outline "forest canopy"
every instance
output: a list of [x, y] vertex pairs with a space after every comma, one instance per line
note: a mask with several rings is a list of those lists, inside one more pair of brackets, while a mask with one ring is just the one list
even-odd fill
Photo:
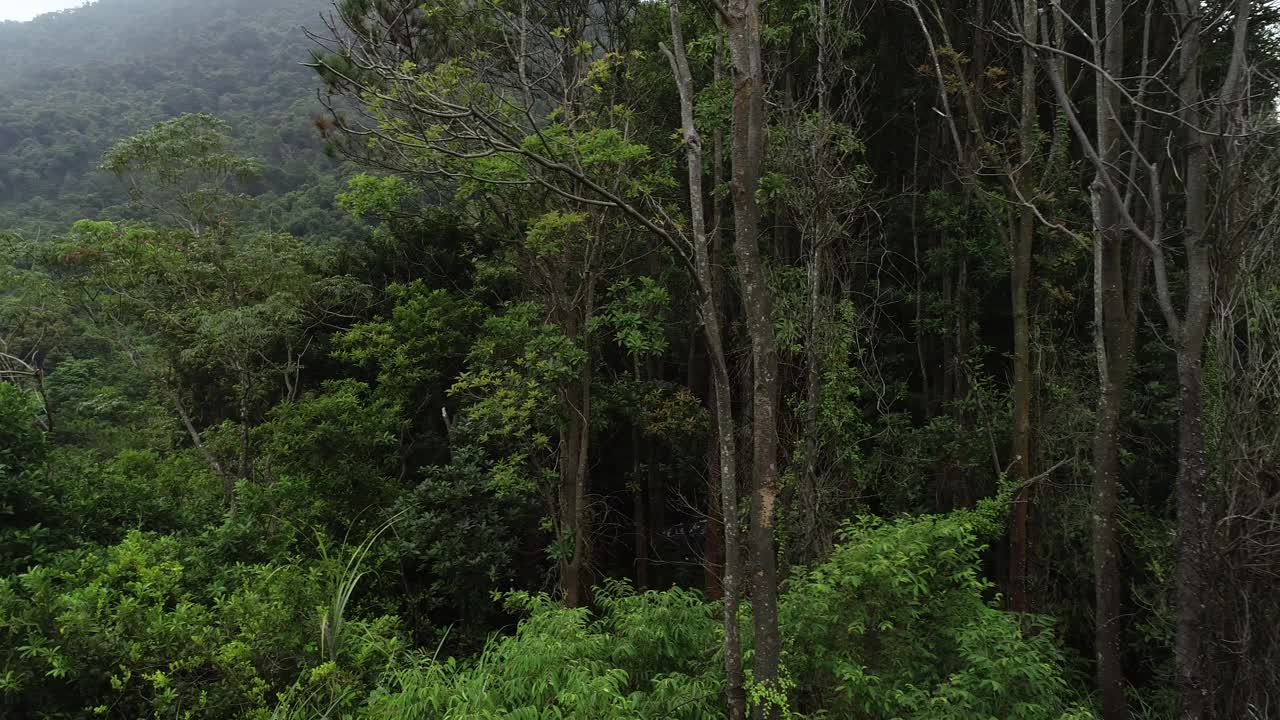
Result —
[[39, 719], [773, 719], [1262, 720], [1280, 704], [1280, 125], [1276, 123], [1277, 10], [1265, 2], [805, 0], [481, 0], [104, 0], [0, 29], [0, 488], [0, 716]]

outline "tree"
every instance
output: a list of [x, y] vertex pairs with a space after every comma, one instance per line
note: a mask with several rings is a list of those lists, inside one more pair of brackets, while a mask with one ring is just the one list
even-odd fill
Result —
[[732, 0], [723, 9], [731, 61], [733, 90], [731, 148], [732, 174], [730, 184], [734, 213], [734, 249], [751, 352], [752, 395], [751, 400], [753, 497], [750, 534], [753, 620], [755, 627], [755, 655], [753, 681], [761, 690], [756, 702], [756, 717], [776, 717], [781, 711], [776, 699], [781, 661], [781, 641], [778, 625], [775, 525], [779, 472], [777, 434], [779, 390], [778, 355], [773, 320], [773, 299], [760, 254], [761, 211], [757, 199], [766, 149], [765, 84], [762, 51], [760, 6], [758, 0]]
[[144, 132], [117, 143], [103, 157], [100, 167], [127, 181], [132, 200], [195, 236], [231, 219], [231, 213], [247, 199], [242, 190], [245, 183], [261, 172], [261, 165], [255, 160], [240, 156], [232, 150], [228, 124], [204, 113], [183, 115], [175, 119], [159, 123]]
[[[1168, 16], [1176, 30], [1170, 48], [1178, 57], [1177, 79], [1160, 81], [1160, 61], [1150, 48], [1152, 25], [1158, 21], [1154, 8], [1147, 9], [1136, 88], [1125, 84], [1123, 7], [1109, 1], [1105, 6], [1105, 40], [1101, 40], [1096, 19], [1092, 28], [1095, 59], [1089, 70], [1095, 78], [1098, 103], [1095, 138], [1085, 135], [1054, 57], [1045, 56], [1059, 103], [1098, 174], [1094, 182], [1095, 271], [1099, 366], [1104, 387], [1096, 439], [1095, 564], [1097, 569], [1099, 680], [1104, 692], [1104, 715], [1110, 719], [1126, 715], [1120, 663], [1120, 590], [1115, 523], [1119, 491], [1116, 431], [1136, 333], [1139, 296], [1148, 262], [1154, 277], [1154, 294], [1176, 357], [1179, 397], [1177, 508], [1178, 512], [1177, 632], [1174, 650], [1179, 677], [1179, 713], [1184, 718], [1203, 718], [1206, 701], [1202, 615], [1205, 568], [1205, 497], [1208, 474], [1204, 432], [1203, 357], [1212, 299], [1213, 267], [1211, 255], [1208, 152], [1215, 135], [1221, 138], [1226, 107], [1241, 117], [1249, 104], [1243, 91], [1251, 5], [1244, 1], [1233, 7], [1228, 58], [1220, 89], [1209, 103], [1200, 82], [1210, 63], [1203, 45], [1202, 7], [1194, 3], [1177, 3]], [[1181, 141], [1171, 159], [1183, 194], [1181, 214], [1170, 217], [1162, 151], [1146, 130], [1146, 123], [1159, 119], [1171, 122]], [[1172, 222], [1183, 243], [1184, 310], [1176, 310], [1166, 232]], [[1135, 238], [1128, 269], [1119, 249], [1125, 234]], [[1201, 110], [1206, 103], [1219, 107], [1215, 117]], [[1126, 132], [1121, 121], [1131, 116], [1134, 128]], [[1127, 160], [1131, 172], [1119, 171]], [[1044, 47], [1060, 54], [1066, 49]]]
[[730, 378], [721, 325], [723, 292], [713, 269], [712, 249], [708, 236], [703, 187], [704, 158], [702, 140], [695, 123], [694, 86], [683, 35], [681, 6], [677, 0], [669, 4], [672, 49], [668, 52], [679, 95], [681, 126], [686, 154], [690, 214], [690, 231], [694, 256], [694, 275], [699, 292], [699, 316], [708, 353], [712, 379], [714, 434], [714, 450], [718, 452], [717, 483], [721, 503], [720, 514], [724, 543], [720, 581], [724, 610], [723, 620], [724, 634], [723, 648], [726, 678], [726, 698], [730, 720], [740, 720], [745, 717], [746, 707], [738, 618], [738, 611], [741, 594], [741, 561], [739, 548], [736, 427], [734, 416], [733, 386]]

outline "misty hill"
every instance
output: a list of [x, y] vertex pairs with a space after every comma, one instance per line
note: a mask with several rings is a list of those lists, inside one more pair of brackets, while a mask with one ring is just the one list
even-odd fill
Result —
[[94, 169], [103, 151], [116, 141], [183, 112], [208, 112], [230, 122], [245, 151], [261, 159], [269, 169], [260, 189], [267, 212], [304, 232], [325, 225], [316, 209], [328, 207], [339, 180], [333, 172], [335, 162], [324, 156], [309, 120], [317, 107], [312, 72], [302, 65], [310, 44], [301, 27], [319, 28], [321, 13], [332, 7], [328, 0], [100, 0], [92, 5], [39, 17], [28, 23], [0, 22], [0, 174], [0, 226], [53, 232], [77, 219], [121, 212], [124, 193], [114, 179]]

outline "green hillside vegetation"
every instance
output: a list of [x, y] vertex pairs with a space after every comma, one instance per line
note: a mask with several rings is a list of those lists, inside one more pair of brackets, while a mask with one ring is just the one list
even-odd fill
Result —
[[0, 556], [0, 718], [7, 720], [1259, 720], [1275, 717], [1280, 680], [1280, 125], [1276, 121], [1277, 10], [1262, 2], [1199, 3], [739, 0], [685, 5], [677, 0], [101, 0], [87, 7], [0, 26]]
[[342, 217], [333, 210], [333, 197], [342, 187], [342, 171], [317, 142], [312, 117], [321, 109], [306, 61], [311, 44], [301, 28], [320, 26], [321, 11], [333, 9], [325, 0], [282, 0], [195, 3], [167, 0], [98, 3], [41, 17], [29, 23], [0, 23], [0, 138], [0, 226], [48, 235], [83, 217], [129, 216], [124, 190], [109, 174], [96, 170], [102, 154], [116, 141], [183, 113], [212, 113], [235, 126], [241, 151], [263, 160], [266, 171], [250, 191], [261, 195], [261, 222], [298, 234], [333, 234]]

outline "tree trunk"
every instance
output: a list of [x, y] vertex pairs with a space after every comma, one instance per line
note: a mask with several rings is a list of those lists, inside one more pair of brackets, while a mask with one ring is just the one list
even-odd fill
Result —
[[[776, 689], [780, 663], [781, 641], [778, 629], [777, 580], [774, 534], [775, 507], [778, 490], [778, 465], [776, 415], [778, 392], [778, 361], [772, 316], [773, 302], [760, 255], [759, 242], [761, 212], [756, 197], [765, 147], [765, 113], [759, 8], [759, 0], [735, 0], [728, 7], [727, 18], [734, 87], [732, 117], [732, 191], [734, 207], [734, 247], [741, 284], [744, 314], [751, 345], [752, 369], [752, 455], [753, 501], [750, 525], [752, 569], [752, 602], [755, 637], [754, 682], [765, 689]], [[779, 709], [763, 702], [754, 709], [756, 717], [777, 717]]]
[[1199, 4], [1184, 0], [1176, 4], [1178, 21], [1183, 30], [1180, 40], [1180, 71], [1183, 77], [1178, 91], [1183, 123], [1185, 211], [1184, 242], [1187, 290], [1185, 309], [1179, 338], [1176, 327], [1169, 328], [1175, 335], [1180, 398], [1178, 470], [1176, 492], [1178, 525], [1177, 540], [1175, 664], [1178, 672], [1179, 715], [1182, 720], [1201, 720], [1204, 716], [1207, 689], [1204, 676], [1203, 611], [1205, 600], [1205, 486], [1208, 474], [1205, 444], [1203, 394], [1203, 353], [1209, 313], [1212, 278], [1205, 234], [1208, 222], [1208, 191], [1207, 141], [1200, 130], [1203, 93], [1199, 78], [1201, 58], [1201, 9]]
[[638, 427], [632, 427], [632, 438], [633, 466], [632, 470], [634, 538], [633, 551], [635, 558], [635, 576], [636, 588], [642, 591], [650, 588], [649, 539], [649, 524], [647, 518], [648, 474], [641, 469], [641, 441]]
[[807, 329], [805, 343], [805, 402], [802, 430], [805, 444], [803, 462], [799, 475], [797, 521], [808, 524], [797, 533], [801, 546], [790, 556], [805, 564], [816, 557], [825, 549], [818, 535], [821, 507], [818, 474], [819, 435], [818, 426], [818, 407], [821, 388], [821, 358], [819, 350], [821, 321], [818, 306], [821, 300], [821, 286], [823, 249], [820, 239], [814, 238], [809, 251], [807, 274]]
[[1119, 479], [1119, 421], [1127, 383], [1115, 378], [1104, 386], [1099, 403], [1093, 446], [1094, 471], [1093, 498], [1094, 519], [1092, 536], [1096, 607], [1095, 646], [1097, 661], [1097, 681], [1102, 692], [1103, 720], [1123, 720], [1127, 715], [1122, 665], [1121, 584], [1117, 536], [1117, 514]]
[[[1012, 279], [1013, 332], [1014, 338], [1013, 369], [1013, 422], [1011, 448], [1013, 454], [1012, 479], [1019, 483], [1026, 483], [1032, 475], [1031, 454], [1031, 414], [1032, 396], [1030, 334], [1027, 301], [1027, 288], [1030, 278], [1031, 250], [1033, 229], [1030, 209], [1023, 208], [1018, 230], [1014, 237]], [[1030, 612], [1026, 586], [1029, 570], [1029, 521], [1031, 488], [1023, 485], [1015, 497], [1010, 540], [1009, 589], [1011, 610], [1018, 612]]]
[[247, 372], [241, 372], [240, 377], [239, 409], [240, 425], [240, 443], [239, 474], [242, 479], [249, 480], [252, 473], [251, 448], [250, 444], [249, 391], [249, 381]]
[[203, 443], [202, 436], [195, 426], [190, 415], [185, 408], [177, 391], [165, 388], [195, 448], [205, 462], [223, 482], [224, 497], [230, 513], [234, 515], [236, 510], [236, 478], [225, 470], [222, 465]]
[[564, 425], [559, 454], [559, 543], [560, 548], [559, 571], [560, 592], [567, 606], [578, 607], [582, 600], [577, 549], [577, 538], [580, 533], [579, 527], [577, 461], [582, 435], [577, 403], [566, 397], [565, 406], [570, 414]]
[[686, 151], [695, 282], [698, 287], [700, 315], [710, 363], [714, 405], [713, 414], [719, 458], [719, 486], [724, 537], [722, 578], [724, 639], [723, 649], [726, 677], [726, 699], [729, 720], [743, 720], [747, 714], [738, 615], [740, 596], [740, 554], [738, 533], [737, 456], [732, 390], [721, 330], [720, 288], [713, 265], [706, 228], [702, 180], [703, 150], [694, 120], [694, 92], [682, 32], [679, 0], [671, 0], [669, 7], [673, 46], [670, 56], [680, 98], [681, 119]]
[[581, 416], [578, 426], [580, 438], [577, 444], [577, 455], [574, 461], [576, 468], [574, 474], [574, 548], [570, 568], [575, 593], [568, 596], [570, 606], [575, 607], [586, 604], [586, 576], [589, 548], [589, 519], [587, 515], [590, 434], [591, 414], [591, 368], [589, 360], [584, 365], [582, 382], [580, 412]]
[[[1122, 255], [1119, 238], [1112, 237], [1104, 251], [1103, 326], [1095, 331], [1103, 334], [1107, 357], [1096, 421], [1094, 442], [1093, 533], [1093, 558], [1095, 578], [1095, 650], [1097, 654], [1097, 680], [1102, 693], [1104, 720], [1124, 720], [1128, 716], [1121, 659], [1122, 645], [1122, 621], [1121, 602], [1123, 582], [1120, 574], [1117, 513], [1120, 488], [1119, 441], [1120, 420], [1128, 388], [1128, 380], [1136, 330], [1136, 301], [1134, 305], [1135, 315], [1129, 314], [1124, 295]], [[1141, 288], [1131, 288], [1130, 292], [1137, 296]]]
[[1136, 335], [1139, 299], [1143, 291], [1145, 274], [1149, 256], [1144, 249], [1134, 248], [1125, 267], [1126, 259], [1118, 238], [1113, 238], [1103, 255], [1102, 292], [1104, 326], [1096, 331], [1104, 334], [1106, 360], [1093, 442], [1094, 468], [1094, 514], [1093, 543], [1096, 612], [1095, 643], [1098, 681], [1102, 694], [1104, 720], [1123, 720], [1128, 717], [1122, 661], [1122, 608], [1123, 582], [1120, 570], [1117, 515], [1120, 487], [1119, 439], [1123, 409], [1127, 395]]
[[710, 430], [707, 451], [707, 485], [708, 501], [707, 505], [708, 517], [704, 548], [705, 561], [704, 570], [704, 587], [707, 598], [713, 601], [719, 600], [724, 596], [721, 578], [723, 570], [721, 539], [724, 530], [724, 518], [719, 506], [722, 478], [719, 456], [720, 452], [719, 425], [718, 419], [714, 418], [714, 400], [712, 406], [713, 421]]
[[[744, 720], [746, 713], [745, 687], [742, 663], [738, 612], [741, 595], [741, 559], [737, 481], [737, 455], [731, 381], [721, 338], [721, 329], [716, 304], [712, 296], [703, 300], [702, 311], [712, 364], [712, 379], [715, 408], [714, 413], [720, 462], [721, 515], [724, 535], [723, 568], [720, 585], [723, 591], [724, 634], [724, 660], [726, 668], [726, 693], [730, 720]], [[709, 278], [711, 272], [704, 241], [697, 262], [699, 276]]]
[[1185, 720], [1200, 720], [1204, 717], [1207, 692], [1203, 664], [1203, 632], [1205, 593], [1205, 522], [1206, 504], [1205, 487], [1208, 476], [1208, 466], [1205, 443], [1202, 366], [1203, 341], [1198, 353], [1186, 347], [1178, 361], [1180, 396], [1179, 449], [1177, 487], [1178, 527], [1178, 564], [1176, 576], [1177, 622], [1175, 652], [1179, 681], [1180, 719]]
[[[1012, 476], [1016, 482], [1026, 483], [1032, 474], [1031, 443], [1031, 416], [1032, 394], [1029, 316], [1027, 299], [1036, 218], [1030, 205], [1035, 193], [1032, 163], [1037, 140], [1036, 105], [1036, 61], [1034, 50], [1028, 45], [1023, 45], [1022, 90], [1019, 133], [1020, 165], [1016, 180], [1022, 203], [1016, 228], [1011, 238], [1011, 296], [1013, 327], [1013, 421], [1011, 449], [1013, 455]], [[1009, 589], [1010, 607], [1015, 612], [1030, 611], [1026, 588], [1029, 569], [1028, 531], [1031, 488], [1023, 486], [1015, 498], [1010, 540]], [[1022, 31], [1028, 42], [1036, 42], [1037, 6], [1033, 0], [1025, 0], [1023, 6]]]
[[[1095, 293], [1095, 301], [1100, 303], [1095, 314], [1103, 325], [1094, 331], [1100, 333], [1102, 394], [1100, 399], [1095, 439], [1093, 557], [1095, 576], [1095, 651], [1097, 655], [1097, 681], [1102, 694], [1103, 720], [1125, 720], [1128, 716], [1122, 660], [1122, 578], [1120, 574], [1117, 511], [1120, 486], [1118, 451], [1119, 422], [1125, 398], [1137, 319], [1129, 313], [1125, 295], [1122, 249], [1125, 235], [1121, 227], [1119, 200], [1104, 188], [1115, 186], [1105, 174], [1118, 166], [1121, 155], [1120, 94], [1103, 74], [1121, 78], [1124, 71], [1124, 8], [1121, 0], [1104, 0], [1103, 23], [1099, 25], [1095, 8], [1092, 33], [1103, 44], [1095, 47], [1102, 72], [1095, 73], [1097, 152], [1101, 160], [1093, 186], [1095, 236], [1102, 265], [1096, 274], [1101, 276], [1102, 284]], [[1130, 298], [1136, 297], [1139, 288], [1129, 288]]]
[[[589, 467], [591, 400], [591, 361], [589, 355], [583, 366], [579, 378], [561, 391], [562, 404], [567, 415], [562, 431], [559, 462], [560, 543], [562, 552], [569, 551], [560, 560], [560, 591], [568, 607], [579, 607], [587, 603], [584, 580], [588, 562], [589, 544], [588, 540], [587, 495]], [[571, 321], [566, 326], [574, 338], [578, 326]], [[580, 327], [588, 325], [585, 320]]]

